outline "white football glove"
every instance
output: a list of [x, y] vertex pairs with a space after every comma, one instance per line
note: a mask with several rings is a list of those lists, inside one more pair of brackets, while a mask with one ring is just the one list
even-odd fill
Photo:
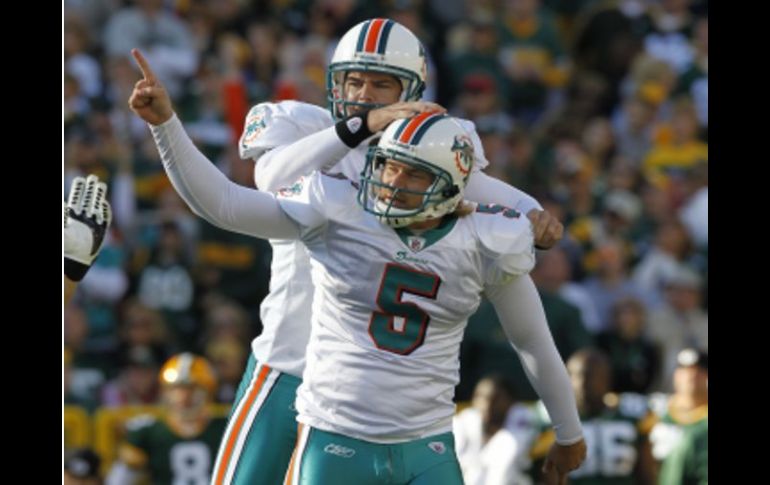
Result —
[[90, 175], [86, 178], [77, 177], [73, 180], [68, 203], [63, 203], [63, 235], [64, 273], [70, 280], [79, 281], [83, 278], [102, 247], [107, 230], [111, 222], [111, 208], [106, 198], [107, 186], [94, 175]]

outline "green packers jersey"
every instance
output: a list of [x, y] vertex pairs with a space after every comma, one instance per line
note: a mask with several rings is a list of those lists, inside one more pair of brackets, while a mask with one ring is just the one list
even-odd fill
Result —
[[676, 414], [666, 401], [666, 410], [657, 424], [653, 427], [650, 437], [654, 457], [661, 462], [659, 481], [660, 485], [704, 485], [708, 483], [708, 405], [703, 405], [686, 413], [680, 412]]
[[[635, 471], [639, 457], [639, 446], [646, 438], [650, 416], [644, 396], [629, 393], [620, 395], [615, 406], [605, 408], [599, 415], [590, 417], [580, 417], [587, 449], [587, 457], [583, 464], [569, 475], [571, 484], [584, 485], [632, 485], [636, 483]], [[539, 472], [543, 460], [554, 438], [554, 433], [550, 429], [550, 423], [544, 424], [550, 431], [544, 432], [538, 440], [531, 453], [534, 460], [533, 472]]]
[[663, 462], [660, 470], [659, 481], [660, 485], [708, 485], [708, 420], [704, 419], [692, 425], [684, 427], [680, 443]]
[[208, 484], [211, 476], [211, 469], [227, 422], [225, 418], [213, 418], [198, 436], [183, 439], [171, 429], [166, 421], [149, 416], [140, 416], [129, 421], [126, 425], [128, 432], [126, 440], [128, 444], [142, 451], [147, 459], [146, 468], [150, 476], [151, 483], [158, 485], [170, 484], [201, 485]]

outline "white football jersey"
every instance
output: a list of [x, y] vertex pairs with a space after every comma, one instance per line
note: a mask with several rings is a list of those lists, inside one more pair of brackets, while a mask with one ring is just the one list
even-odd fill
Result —
[[529, 272], [535, 263], [531, 222], [518, 212], [498, 206], [482, 206], [475, 212], [462, 218], [446, 218], [440, 226], [414, 237], [408, 229], [392, 229], [358, 206], [356, 183], [339, 176], [322, 175], [316, 172], [277, 194], [283, 210], [302, 227], [302, 238], [311, 257], [313, 282], [316, 290], [313, 302], [312, 329], [306, 357], [307, 363], [297, 398], [298, 421], [317, 428], [375, 442], [390, 443], [416, 439], [450, 431], [454, 412], [453, 393], [459, 378], [459, 348], [468, 317], [477, 310], [484, 286], [504, 283], [515, 276]]
[[[305, 365], [305, 350], [310, 332], [311, 306], [314, 291], [311, 281], [309, 259], [304, 245], [299, 241], [271, 240], [272, 249], [271, 278], [268, 295], [264, 298], [260, 310], [263, 331], [252, 343], [252, 350], [257, 360], [285, 373], [300, 377]], [[242, 158], [258, 159], [268, 150], [289, 144], [334, 125], [334, 121], [329, 111], [314, 105], [293, 101], [285, 101], [278, 103], [262, 103], [253, 107], [247, 115], [244, 129], [239, 144], [239, 151]], [[363, 169], [368, 148], [365, 142], [359, 147], [352, 149], [337, 164], [332, 171], [343, 174], [351, 180], [357, 181]], [[462, 119], [462, 124], [471, 135], [476, 147], [482, 146], [472, 122]], [[488, 164], [481, 149], [477, 148], [475, 168], [482, 169]]]

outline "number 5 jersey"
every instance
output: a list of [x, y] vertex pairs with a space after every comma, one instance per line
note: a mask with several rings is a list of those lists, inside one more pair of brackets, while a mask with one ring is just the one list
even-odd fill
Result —
[[306, 356], [307, 362], [297, 397], [298, 421], [316, 428], [382, 444], [406, 441], [451, 431], [454, 411], [453, 392], [459, 378], [459, 347], [468, 317], [476, 311], [485, 285], [498, 285], [530, 271], [535, 262], [531, 224], [525, 216], [501, 206], [481, 206], [465, 217], [446, 216], [438, 227], [418, 234], [388, 227], [363, 210], [356, 201], [357, 184], [345, 178], [315, 173], [277, 194], [283, 210], [302, 227], [302, 240], [310, 253], [314, 294], [312, 328]]

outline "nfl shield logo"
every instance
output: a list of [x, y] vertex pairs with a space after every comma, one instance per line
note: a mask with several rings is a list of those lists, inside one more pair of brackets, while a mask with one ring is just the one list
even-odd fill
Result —
[[407, 244], [410, 250], [414, 252], [417, 252], [424, 248], [426, 242], [424, 238], [415, 236], [411, 236], [407, 238]]
[[433, 451], [438, 454], [444, 454], [446, 450], [444, 443], [436, 441], [428, 443], [428, 447]]

